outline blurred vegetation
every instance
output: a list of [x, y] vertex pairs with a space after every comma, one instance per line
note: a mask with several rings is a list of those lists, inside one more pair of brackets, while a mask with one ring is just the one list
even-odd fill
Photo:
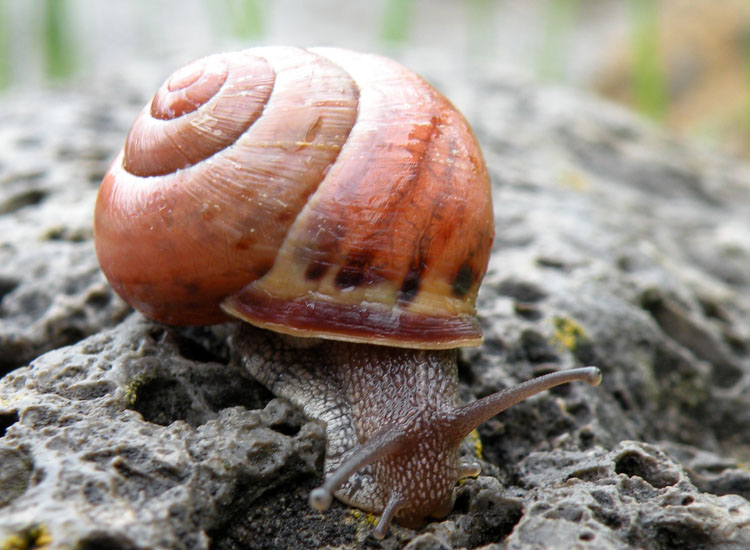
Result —
[[0, 0], [0, 91], [10, 85], [10, 55], [9, 46], [10, 38], [8, 30], [9, 22], [7, 15], [7, 8], [5, 5], [6, 0]]
[[74, 72], [77, 56], [73, 43], [73, 30], [69, 20], [70, 15], [68, 0], [44, 0], [41, 18], [42, 26], [40, 34], [40, 41], [43, 45], [45, 68], [45, 73], [48, 78], [53, 80], [66, 78], [72, 76]]
[[750, 2], [743, 0], [700, 1], [666, 0], [657, 4], [652, 0], [630, 0], [632, 37], [629, 42], [615, 43], [591, 84], [596, 91], [607, 97], [634, 107], [659, 121], [679, 134], [694, 136], [727, 152], [750, 157]]
[[230, 28], [233, 35], [238, 38], [253, 39], [257, 40], [263, 37], [265, 28], [264, 26], [265, 16], [263, 2], [260, 0], [224, 0], [223, 10], [225, 19], [230, 23]]
[[[497, 61], [515, 61], [519, 67], [545, 80], [581, 86], [628, 105], [676, 131], [699, 136], [734, 153], [750, 156], [750, 2], [746, 0], [527, 0], [519, 3], [508, 0], [380, 0], [364, 3], [337, 0], [178, 0], [0, 0], [0, 88], [63, 85], [74, 76], [95, 74], [101, 57], [119, 48], [120, 59], [160, 54], [176, 44], [178, 27], [197, 44], [215, 49], [266, 42], [300, 43], [310, 32], [295, 34], [288, 21], [305, 17], [302, 31], [320, 29], [315, 42], [348, 46], [356, 41], [388, 52], [413, 48], [433, 49], [436, 56], [462, 51], [471, 67], [482, 69]], [[525, 16], [527, 28], [512, 29], [512, 20]], [[587, 49], [597, 55], [580, 56]], [[464, 45], [456, 48], [456, 35]]]
[[386, 0], [383, 13], [382, 34], [383, 40], [390, 43], [403, 43], [407, 40], [411, 20], [412, 4], [412, 0]]
[[566, 41], [574, 30], [576, 19], [580, 6], [580, 0], [554, 0], [547, 3], [544, 23], [545, 27], [538, 65], [538, 73], [544, 78], [551, 80], [558, 80], [563, 77], [562, 70], [566, 48]]
[[658, 11], [654, 0], [629, 0], [630, 4], [632, 37], [631, 42], [632, 57], [631, 84], [632, 92], [635, 98], [635, 106], [642, 112], [654, 118], [661, 119], [667, 110], [667, 94], [663, 62], [659, 46], [659, 34]]

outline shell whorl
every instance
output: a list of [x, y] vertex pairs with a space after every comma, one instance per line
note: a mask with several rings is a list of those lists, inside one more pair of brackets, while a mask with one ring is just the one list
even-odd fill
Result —
[[201, 324], [226, 320], [226, 312], [263, 327], [293, 334], [414, 347], [450, 347], [475, 344], [482, 338], [473, 312], [477, 289], [486, 268], [493, 232], [489, 179], [479, 148], [465, 120], [442, 96], [415, 74], [384, 58], [335, 49], [258, 48], [200, 59], [170, 76], [138, 118], [100, 188], [95, 217], [96, 248], [102, 268], [115, 289], [132, 305], [154, 319], [176, 324]]

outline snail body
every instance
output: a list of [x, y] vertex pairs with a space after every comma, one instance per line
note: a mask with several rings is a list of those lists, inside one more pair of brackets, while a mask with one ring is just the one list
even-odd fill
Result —
[[459, 463], [459, 442], [478, 424], [516, 402], [548, 387], [577, 379], [597, 384], [600, 376], [596, 368], [574, 369], [551, 374], [461, 407], [457, 397], [456, 348], [482, 342], [474, 302], [487, 266], [494, 230], [489, 177], [478, 145], [466, 121], [446, 99], [417, 75], [385, 58], [336, 49], [261, 48], [207, 57], [178, 70], [164, 84], [136, 120], [100, 188], [94, 216], [95, 243], [100, 265], [114, 289], [131, 305], [153, 319], [170, 324], [206, 324], [238, 319], [259, 328], [242, 328], [233, 341], [248, 369], [276, 394], [286, 397], [327, 424], [326, 482], [311, 494], [311, 506], [326, 510], [333, 495], [350, 504], [383, 514], [374, 534], [384, 536], [392, 519], [415, 527], [428, 515], [444, 516], [450, 509], [456, 479], [477, 472], [477, 465]]

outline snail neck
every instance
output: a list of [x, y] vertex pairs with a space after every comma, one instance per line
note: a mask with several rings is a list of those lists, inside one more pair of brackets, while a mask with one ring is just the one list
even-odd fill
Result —
[[459, 461], [459, 445], [461, 437], [457, 439], [446, 429], [458, 406], [456, 350], [421, 350], [325, 341], [323, 345], [336, 366], [336, 372], [350, 409], [357, 442], [340, 460], [330, 456], [330, 447], [335, 448], [340, 434], [329, 433], [325, 482], [310, 494], [311, 507], [324, 511], [335, 496], [344, 501], [370, 511], [382, 513], [375, 536], [384, 537], [392, 518], [405, 526], [416, 527], [428, 516], [451, 509], [454, 486], [462, 470]]
[[599, 384], [602, 378], [601, 371], [596, 367], [583, 367], [552, 373], [532, 379], [515, 386], [496, 392], [471, 403], [458, 407], [448, 429], [460, 440], [481, 424], [510, 407], [538, 393], [569, 382], [578, 381], [583, 381], [595, 386]]
[[[354, 447], [337, 467], [330, 472], [323, 484], [310, 494], [310, 504], [316, 510], [326, 510], [334, 494], [345, 501], [373, 511], [383, 512], [375, 536], [383, 537], [392, 518], [407, 526], [418, 526], [425, 517], [450, 511], [454, 485], [462, 475], [476, 474], [476, 466], [459, 464], [459, 448], [461, 440], [480, 424], [511, 406], [540, 392], [573, 381], [585, 381], [596, 386], [602, 378], [599, 369], [590, 367], [557, 372], [533, 379], [462, 406], [457, 404], [457, 371], [455, 350], [415, 350], [335, 343], [328, 348], [343, 354], [339, 358], [341, 369], [345, 364], [349, 367], [342, 373], [360, 444]], [[367, 469], [374, 480], [369, 508], [348, 494], [347, 482]], [[427, 497], [425, 487], [429, 487], [432, 498]]]
[[417, 527], [425, 517], [445, 515], [452, 507], [453, 490], [459, 477], [477, 474], [477, 466], [459, 463], [460, 441], [482, 422], [520, 401], [559, 384], [580, 380], [595, 384], [602, 378], [598, 369], [591, 367], [553, 373], [498, 392], [466, 405], [459, 405], [456, 350], [422, 350], [290, 337], [242, 326], [233, 340], [235, 350], [241, 354], [240, 360], [254, 376], [276, 394], [300, 406], [308, 416], [326, 422], [327, 440], [324, 483], [310, 494], [310, 503], [316, 510], [326, 510], [334, 495], [345, 503], [383, 515], [374, 535], [384, 537], [391, 519], [410, 527]]
[[443, 418], [450, 418], [458, 405], [456, 350], [421, 350], [293, 337], [274, 333], [242, 324], [233, 338], [232, 348], [241, 363], [262, 383], [278, 396], [287, 398], [302, 409], [307, 416], [325, 422], [327, 439], [325, 463], [326, 480], [321, 488], [312, 494], [311, 503], [315, 509], [326, 509], [334, 496], [346, 503], [368, 511], [385, 514], [381, 525], [385, 527], [392, 516], [400, 523], [416, 526], [428, 515], [450, 510], [454, 484], [463, 470], [458, 462], [459, 450], [453, 439], [444, 437]]
[[450, 417], [458, 405], [458, 384], [456, 350], [428, 350], [399, 348], [375, 345], [328, 342], [327, 346], [333, 356], [347, 401], [351, 406], [352, 416], [359, 441], [366, 441], [389, 426], [403, 432], [405, 437], [416, 437], [419, 431], [441, 422], [444, 417]]

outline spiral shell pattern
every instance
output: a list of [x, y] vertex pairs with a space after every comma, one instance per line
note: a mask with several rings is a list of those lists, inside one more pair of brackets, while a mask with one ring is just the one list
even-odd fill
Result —
[[165, 82], [131, 127], [124, 148], [104, 178], [97, 200], [94, 225], [96, 249], [102, 269], [116, 291], [133, 306], [154, 319], [173, 324], [205, 324], [227, 320], [227, 313], [262, 327], [291, 334], [410, 347], [443, 348], [477, 344], [481, 339], [474, 306], [478, 287], [485, 272], [494, 231], [489, 180], [479, 147], [464, 118], [429, 84], [397, 63], [377, 56], [326, 48], [308, 50], [275, 47], [253, 49], [207, 57], [178, 70]]

